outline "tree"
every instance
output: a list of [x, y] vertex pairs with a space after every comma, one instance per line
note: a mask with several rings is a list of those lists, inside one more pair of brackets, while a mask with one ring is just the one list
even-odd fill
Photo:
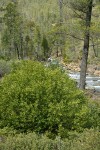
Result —
[[10, 55], [7, 57], [11, 57], [14, 55], [12, 54], [17, 54], [18, 59], [20, 59], [21, 56], [22, 58], [22, 49], [23, 51], [22, 47], [23, 43], [22, 28], [22, 21], [21, 17], [18, 12], [17, 7], [17, 3], [12, 3], [14, 2], [10, 3], [6, 6], [6, 11], [4, 15], [4, 21], [5, 27], [2, 38], [2, 43], [5, 49], [8, 49], [9, 53], [8, 55]]
[[71, 6], [75, 13], [77, 17], [81, 18], [83, 23], [84, 29], [85, 27], [84, 34], [84, 44], [82, 54], [81, 70], [80, 73], [80, 83], [79, 85], [80, 89], [85, 89], [86, 74], [87, 68], [87, 64], [88, 56], [89, 48], [90, 34], [91, 18], [92, 14], [93, 0], [72, 0], [74, 1], [70, 2]]
[[49, 52], [50, 49], [49, 48], [48, 41], [45, 35], [43, 37], [42, 44], [43, 50], [44, 60], [46, 60], [50, 55], [50, 50]]
[[87, 6], [86, 7], [88, 8], [86, 8], [85, 25], [86, 29], [84, 35], [84, 45], [82, 53], [82, 60], [81, 65], [80, 80], [80, 86], [79, 84], [80, 89], [85, 89], [85, 86], [86, 82], [85, 84], [86, 78], [87, 64], [88, 56], [89, 48], [90, 34], [91, 19], [92, 14], [93, 0], [88, 0]]

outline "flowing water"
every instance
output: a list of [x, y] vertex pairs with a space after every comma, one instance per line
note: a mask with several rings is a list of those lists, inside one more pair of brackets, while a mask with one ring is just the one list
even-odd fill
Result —
[[[92, 89], [97, 92], [100, 92], [100, 77], [98, 76], [91, 75], [87, 75], [86, 78], [86, 89]], [[79, 85], [80, 76], [80, 73], [76, 72], [70, 72], [69, 74], [70, 78], [75, 79]]]

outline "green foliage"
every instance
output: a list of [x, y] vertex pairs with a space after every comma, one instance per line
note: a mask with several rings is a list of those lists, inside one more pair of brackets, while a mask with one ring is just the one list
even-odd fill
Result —
[[50, 55], [48, 42], [45, 36], [43, 36], [42, 44], [43, 50], [44, 58], [48, 58]]
[[63, 26], [59, 23], [55, 23], [53, 24], [52, 24], [51, 28], [48, 33], [49, 40], [49, 44], [52, 50], [52, 52], [55, 56], [55, 53], [57, 57], [60, 55], [62, 55], [65, 48], [64, 49], [65, 43], [66, 30], [66, 26], [63, 25]]
[[1, 120], [0, 125], [1, 128], [6, 127], [4, 126], [12, 127], [17, 130], [24, 132], [29, 131], [27, 130], [35, 131], [40, 133], [44, 133], [45, 131], [49, 136], [49, 133], [56, 134], [58, 134], [62, 136], [67, 136], [67, 132], [70, 130], [74, 130], [81, 131], [83, 127], [84, 128], [87, 127], [87, 116], [89, 111], [88, 108], [86, 99], [81, 91], [78, 90], [74, 81], [71, 80], [65, 73], [58, 69], [52, 69], [45, 67], [41, 64], [37, 62], [27, 61], [16, 63], [18, 64], [14, 66], [13, 72], [9, 75], [4, 77], [0, 84], [0, 116]]
[[89, 105], [88, 106], [90, 110], [88, 116], [89, 117], [88, 122], [88, 126], [89, 128], [92, 124], [92, 127], [98, 127], [100, 130], [100, 103], [94, 102], [89, 102]]
[[6, 61], [1, 59], [0, 62], [0, 77], [2, 77], [6, 74], [10, 73], [11, 69], [11, 63], [12, 65], [11, 61]]
[[10, 135], [14, 135], [17, 134], [17, 131], [12, 128], [7, 127], [3, 127], [5, 128], [0, 129], [0, 136], [3, 136], [1, 137], [5, 136], [6, 137]]
[[[83, 20], [85, 16], [85, 15], [87, 0], [80, 0], [82, 1], [77, 0], [67, 1], [63, 0], [62, 14], [63, 22], [64, 23], [60, 24], [60, 13], [59, 4], [57, 0], [48, 0], [50, 1], [44, 0], [30, 0], [29, 2], [26, 0], [22, 0], [24, 1], [19, 0], [15, 3], [12, 2], [12, 0], [0, 0], [1, 8], [0, 16], [1, 20], [0, 31], [0, 36], [2, 40], [2, 44], [0, 41], [0, 47], [3, 46], [0, 50], [1, 51], [6, 55], [7, 54], [9, 58], [11, 54], [12, 58], [19, 54], [17, 54], [16, 53], [18, 47], [20, 55], [21, 58], [26, 57], [30, 58], [34, 57], [34, 58], [39, 60], [43, 59], [43, 45], [42, 47], [43, 36], [45, 35], [50, 49], [49, 49], [52, 55], [56, 55], [58, 52], [57, 56], [63, 56], [63, 52], [64, 54], [64, 58], [66, 62], [69, 61], [71, 56], [71, 60], [77, 59], [79, 55], [79, 51], [82, 50], [85, 29]], [[100, 27], [99, 29], [100, 23], [99, 11], [100, 9], [99, 5], [95, 0], [95, 7], [93, 7], [93, 14], [90, 32], [91, 32], [90, 51], [90, 55], [92, 50], [93, 52], [94, 50], [93, 54], [94, 58], [95, 56], [99, 57], [100, 55], [99, 51], [100, 47], [100, 33]], [[31, 24], [33, 21], [36, 27], [33, 32], [30, 28], [31, 27], [27, 27], [26, 28], [27, 24]], [[12, 25], [13, 27], [13, 34], [10, 34], [9, 30], [12, 29]], [[13, 46], [13, 45], [14, 40], [17, 44], [17, 46]], [[10, 29], [7, 28], [8, 24], [7, 22], [7, 18], [8, 16], [9, 28]], [[5, 13], [6, 14], [6, 18], [2, 20], [2, 19]], [[79, 12], [76, 8], [78, 7], [80, 8]], [[72, 11], [73, 6], [75, 8], [74, 11]], [[75, 53], [72, 52], [73, 48], [75, 51]], [[70, 4], [71, 2], [72, 6], [70, 8]], [[81, 9], [83, 11], [80, 13]], [[69, 42], [70, 46], [67, 44]], [[9, 53], [4, 53], [5, 51]], [[11, 51], [9, 50], [11, 47]], [[9, 12], [8, 10], [9, 7]], [[27, 40], [28, 37], [28, 42]]]
[[92, 129], [88, 130], [84, 130], [84, 132], [80, 134], [77, 134], [76, 139], [75, 137], [73, 141], [70, 140], [71, 144], [70, 146], [70, 150], [88, 150], [86, 149], [93, 150], [99, 150], [100, 146], [100, 141], [99, 137], [100, 139], [100, 134], [99, 130], [95, 130]]
[[18, 12], [17, 7], [17, 3], [10, 3], [6, 6], [6, 10], [4, 15], [4, 19], [5, 29], [2, 36], [2, 42], [3, 48], [7, 50], [8, 48], [8, 57], [12, 58], [11, 57], [13, 53], [13, 55], [16, 54], [17, 54], [18, 58], [21, 56], [19, 56], [20, 54], [18, 53], [23, 53], [19, 51], [21, 51], [22, 33], [22, 19]]
[[100, 148], [100, 132], [98, 130], [92, 130], [94, 129], [89, 130], [85, 130], [83, 133], [80, 134], [76, 133], [76, 137], [68, 139], [63, 139], [63, 141], [60, 137], [56, 137], [55, 141], [48, 138], [44, 135], [41, 136], [34, 133], [20, 134], [16, 134], [15, 136], [11, 136], [11, 135], [6, 138], [1, 142], [0, 143], [0, 150], [15, 150], [13, 149], [22, 150], [55, 150], [99, 150]]

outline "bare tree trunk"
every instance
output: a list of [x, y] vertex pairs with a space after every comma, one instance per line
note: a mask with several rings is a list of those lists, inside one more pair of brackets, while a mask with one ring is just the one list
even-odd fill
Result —
[[58, 46], [56, 52], [56, 57], [59, 57], [59, 53]]
[[86, 78], [87, 64], [88, 57], [89, 47], [90, 34], [90, 30], [89, 30], [91, 22], [92, 9], [93, 5], [93, 0], [89, 0], [88, 5], [85, 7], [87, 7], [86, 16], [85, 22], [86, 30], [84, 36], [84, 45], [82, 53], [82, 57], [81, 68], [80, 77], [80, 81], [79, 88], [81, 89], [85, 89], [86, 82]]
[[[63, 0], [59, 0], [59, 6], [60, 20], [60, 26], [62, 26], [63, 22]], [[62, 47], [63, 43], [60, 41], [59, 45], [60, 43], [60, 53], [62, 57], [63, 54], [63, 45]], [[62, 39], [64, 42], [64, 34], [63, 36], [62, 32], [61, 30], [60, 39]]]
[[19, 46], [16, 47], [18, 59], [20, 60], [20, 53], [18, 47]]
[[20, 47], [21, 59], [25, 58], [24, 57], [23, 48], [23, 37], [21, 32], [20, 34]]
[[17, 53], [17, 56], [20, 61], [20, 52], [18, 46], [18, 44], [16, 43], [14, 43], [14, 47]]

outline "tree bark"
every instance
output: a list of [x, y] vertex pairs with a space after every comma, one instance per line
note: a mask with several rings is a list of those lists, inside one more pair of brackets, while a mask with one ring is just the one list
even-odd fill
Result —
[[84, 35], [84, 44], [82, 54], [82, 60], [81, 64], [80, 79], [79, 88], [81, 89], [85, 89], [86, 82], [86, 78], [87, 64], [88, 57], [89, 47], [90, 33], [90, 29], [89, 29], [91, 24], [91, 20], [92, 10], [93, 4], [93, 0], [87, 0], [89, 1], [87, 7], [86, 5], [87, 8], [85, 21], [85, 25], [86, 29]]

